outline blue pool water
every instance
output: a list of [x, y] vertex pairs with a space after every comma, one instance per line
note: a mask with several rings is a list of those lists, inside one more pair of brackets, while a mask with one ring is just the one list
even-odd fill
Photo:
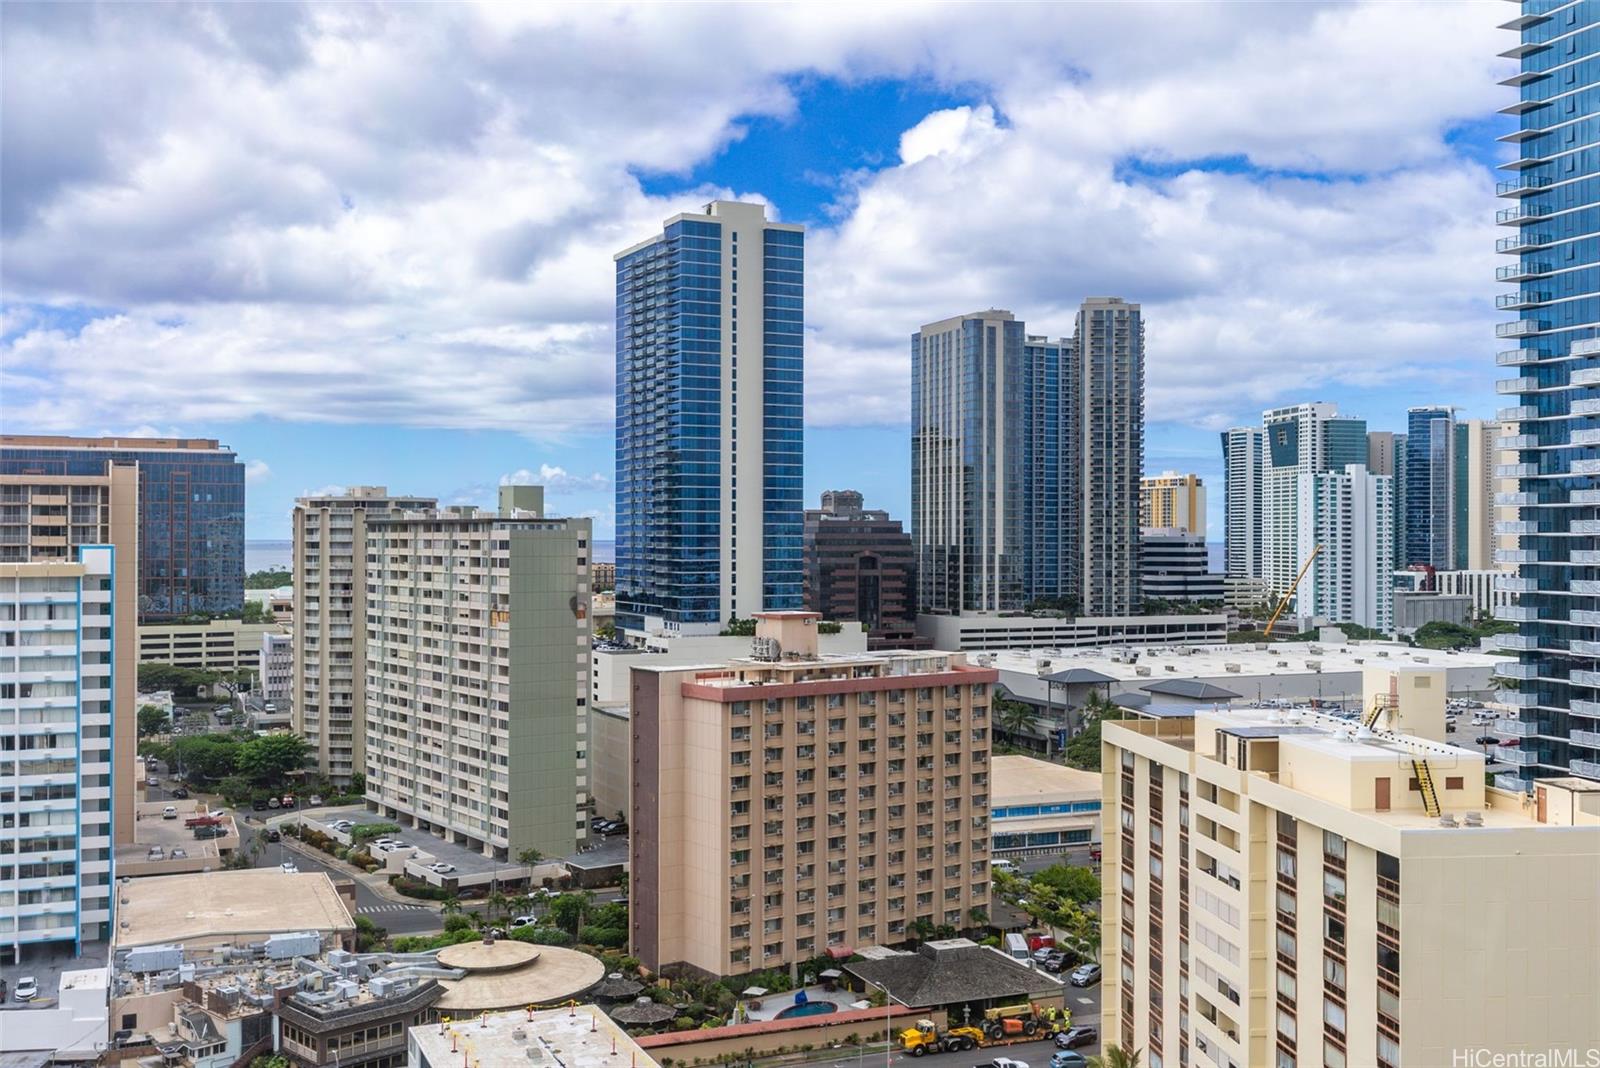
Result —
[[784, 1009], [777, 1014], [776, 1019], [784, 1019], [832, 1013], [837, 1011], [837, 1006], [831, 1002], [813, 1001], [804, 1004], [794, 1005]]

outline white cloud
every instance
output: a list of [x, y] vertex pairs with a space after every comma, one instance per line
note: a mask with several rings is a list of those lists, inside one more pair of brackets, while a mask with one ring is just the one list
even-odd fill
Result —
[[245, 468], [245, 479], [248, 484], [260, 483], [271, 477], [271, 469], [265, 461], [257, 459], [246, 461]]
[[553, 494], [589, 491], [601, 492], [609, 488], [611, 479], [597, 471], [586, 476], [569, 473], [564, 467], [541, 464], [537, 471], [524, 468], [502, 475], [499, 482], [500, 486], [519, 485], [540, 485]]
[[[990, 102], [938, 111], [901, 133], [899, 163], [842, 178], [836, 224], [810, 233], [807, 386], [812, 424], [904, 422], [907, 336], [922, 322], [989, 305], [1009, 306], [1039, 331], [1066, 332], [1078, 297], [1111, 291], [1144, 302], [1149, 324], [1151, 416], [1208, 426], [1322, 384], [1399, 377], [1489, 376], [1490, 177], [1447, 145], [1446, 132], [1501, 105], [1494, 6], [1375, 2], [1362, 5], [1039, 5], [996, 19], [989, 5], [721, 6], [13, 5], [3, 41], [0, 227], [6, 241], [0, 379], [10, 426], [71, 431], [117, 422], [209, 424], [264, 415], [291, 420], [510, 430], [549, 441], [610, 425], [614, 251], [653, 231], [664, 217], [714, 195], [768, 191], [709, 189], [669, 200], [644, 195], [637, 173], [685, 173], [738, 136], [749, 117], [792, 115], [794, 76], [924, 78]], [[603, 478], [555, 470], [571, 489], [602, 489]], [[1394, 41], [1407, 42], [1406, 84], [1394, 82]]]

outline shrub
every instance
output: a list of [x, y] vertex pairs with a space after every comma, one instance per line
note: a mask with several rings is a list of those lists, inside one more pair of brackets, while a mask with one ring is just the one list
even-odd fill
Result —
[[619, 948], [626, 944], [628, 934], [624, 928], [614, 927], [602, 927], [591, 925], [587, 925], [580, 929], [579, 938], [582, 943], [603, 948]]
[[406, 896], [427, 900], [442, 901], [448, 898], [450, 894], [442, 888], [405, 876], [393, 876], [390, 881], [390, 885], [398, 892]]
[[569, 947], [574, 943], [571, 935], [561, 929], [549, 927], [527, 926], [510, 931], [508, 937], [533, 944]]
[[675, 1031], [687, 1031], [695, 1028], [695, 1022], [690, 1016], [679, 1016], [673, 1022], [673, 1027]]
[[401, 832], [401, 828], [397, 824], [384, 822], [364, 824], [351, 828], [350, 835], [353, 843], [360, 843], [370, 839]]

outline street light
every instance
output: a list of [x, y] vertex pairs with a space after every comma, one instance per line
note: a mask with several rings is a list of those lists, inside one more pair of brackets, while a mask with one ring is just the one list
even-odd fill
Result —
[[886, 1068], [890, 1065], [894, 1044], [892, 1017], [893, 1006], [896, 1000], [886, 987], [882, 984], [863, 978], [863, 984], [881, 991], [885, 997], [885, 1003], [886, 1015], [885, 1019], [886, 1033], [885, 1064]]

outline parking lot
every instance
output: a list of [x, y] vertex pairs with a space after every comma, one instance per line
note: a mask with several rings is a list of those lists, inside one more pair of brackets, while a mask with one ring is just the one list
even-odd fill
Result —
[[29, 1004], [35, 1007], [49, 1007], [55, 1004], [61, 973], [71, 971], [102, 968], [109, 962], [107, 943], [90, 943], [85, 945], [82, 956], [73, 956], [71, 943], [45, 943], [19, 946], [20, 960], [13, 964], [0, 964], [0, 979], [6, 986], [6, 1009], [21, 1008], [20, 1004], [11, 1000], [17, 981], [24, 977], [34, 978], [38, 983], [39, 997]]

